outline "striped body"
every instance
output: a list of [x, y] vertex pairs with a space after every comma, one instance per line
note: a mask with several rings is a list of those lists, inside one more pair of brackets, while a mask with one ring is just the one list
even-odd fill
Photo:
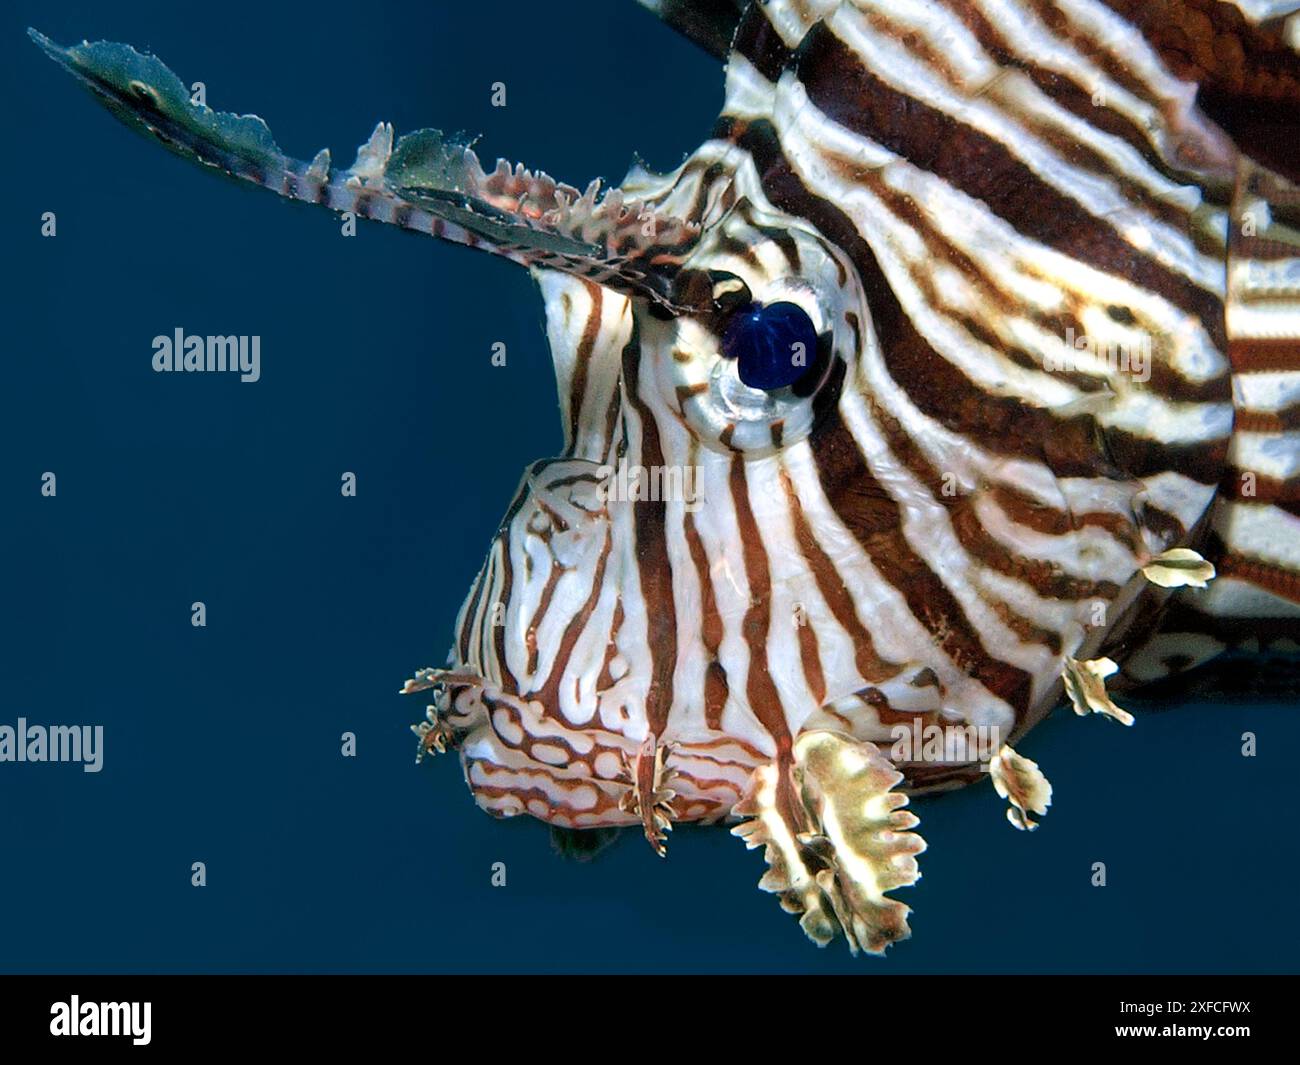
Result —
[[[288, 160], [263, 126], [186, 108], [146, 57], [44, 45], [120, 114], [188, 156], [289, 195], [502, 254], [532, 269], [544, 299], [567, 445], [562, 456], [530, 465], [459, 615], [447, 667], [420, 671], [404, 690], [431, 692], [420, 751], [457, 747], [477, 803], [496, 816], [530, 815], [566, 829], [639, 824], [658, 851], [672, 822], [732, 820], [772, 867], [763, 882], [822, 944], [837, 934], [874, 953], [907, 934], [906, 907], [885, 892], [914, 881], [922, 843], [902, 793], [955, 787], [989, 774], [1022, 829], [1051, 802], [1046, 778], [1011, 746], [1062, 700], [1131, 723], [1105, 692], [1117, 660], [1128, 685], [1164, 678], [1234, 647], [1296, 651], [1300, 624], [1300, 175], [1284, 147], [1250, 148], [1247, 118], [1300, 104], [1300, 17], [1265, 1], [1133, 4], [1120, 0], [770, 0], [766, 3], [645, 3], [727, 62], [725, 108], [710, 137], [671, 175], [635, 171], [604, 200], [506, 163], [487, 173], [468, 148], [426, 130], [397, 142], [382, 123], [348, 171]], [[765, 391], [744, 386], [721, 341], [739, 307], [795, 304], [819, 338], [796, 385]], [[897, 743], [928, 728], [995, 736], [991, 758], [960, 751], [900, 754]]]
[[[708, 384], [717, 346], [694, 320], [663, 322], [633, 299], [555, 274], [541, 274], [570, 447], [563, 461], [530, 470], [458, 622], [451, 672], [476, 679], [449, 687], [441, 713], [467, 734], [466, 776], [484, 808], [578, 826], [618, 822], [627, 756], [650, 734], [671, 747], [679, 820], [727, 816], [753, 767], [774, 758], [802, 730], [823, 726], [887, 746], [893, 726], [913, 719], [995, 726], [1012, 742], [1059, 701], [1064, 659], [1139, 651], [1131, 676], [1149, 680], [1223, 649], [1223, 643], [1180, 631], [1135, 648], [1168, 595], [1140, 575], [1145, 560], [1177, 544], [1207, 547], [1223, 573], [1209, 591], [1179, 590], [1173, 617], [1240, 629], [1239, 617], [1283, 619], [1249, 629], [1278, 636], [1297, 616], [1296, 437], [1287, 420], [1299, 378], [1296, 249], [1239, 233], [1256, 182], [1259, 215], [1285, 234], [1291, 185], [1255, 166], [1191, 106], [1189, 91], [1120, 17], [1098, 4], [1061, 5], [1055, 28], [1014, 4], [770, 4], [745, 17], [728, 66], [727, 103], [714, 137], [668, 179], [634, 174], [625, 188], [705, 233], [686, 267], [735, 273], [755, 292], [799, 282], [821, 300], [833, 361], [821, 390], [777, 419], [729, 420]], [[633, 466], [696, 467], [702, 506], [693, 513], [676, 501], [600, 506], [597, 470], [622, 460]], [[1103, 367], [1063, 374], [1044, 368], [1067, 331], [1118, 343], [1143, 332], [1153, 339], [1149, 381]], [[909, 767], [908, 784], [925, 789], [973, 778], [969, 765]], [[580, 732], [595, 754], [545, 742], [550, 729]], [[1232, 493], [1253, 472], [1259, 495]]]

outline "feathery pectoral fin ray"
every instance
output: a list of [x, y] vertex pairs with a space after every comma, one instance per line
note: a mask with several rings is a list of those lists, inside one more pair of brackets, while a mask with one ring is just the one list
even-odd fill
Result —
[[881, 954], [890, 943], [909, 937], [908, 906], [887, 896], [889, 890], [914, 883], [920, 876], [915, 856], [925, 850], [925, 841], [911, 830], [919, 820], [905, 808], [908, 797], [892, 790], [904, 777], [874, 744], [827, 730], [810, 730], [796, 737], [790, 757], [759, 766], [752, 774], [747, 793], [732, 813], [748, 819], [732, 830], [752, 849], [763, 846], [769, 869], [758, 886], [779, 895], [783, 909], [802, 914], [800, 924], [811, 939], [823, 946], [842, 931], [852, 950]]
[[603, 194], [597, 181], [582, 191], [500, 159], [492, 171], [482, 169], [470, 138], [425, 128], [394, 140], [392, 126], [380, 122], [347, 170], [332, 169], [329, 150], [318, 152], [309, 164], [294, 159], [282, 152], [265, 121], [256, 116], [219, 112], [193, 100], [181, 79], [156, 58], [119, 43], [94, 42], [63, 48], [32, 29], [29, 36], [127, 125], [157, 139], [175, 153], [286, 196], [490, 251], [522, 264], [555, 268], [669, 305], [666, 276], [652, 267], [677, 262], [698, 237], [698, 228], [611, 189]]
[[1039, 825], [1030, 815], [1044, 816], [1051, 804], [1052, 787], [1035, 762], [1018, 754], [1013, 748], [1004, 744], [989, 762], [990, 777], [999, 796], [1008, 800], [1007, 819], [1015, 828], [1032, 832]]

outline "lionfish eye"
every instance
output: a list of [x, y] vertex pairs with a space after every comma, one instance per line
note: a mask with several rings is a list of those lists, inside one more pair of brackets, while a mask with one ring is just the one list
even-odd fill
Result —
[[815, 358], [818, 338], [815, 326], [807, 313], [793, 302], [777, 302], [766, 305], [752, 303], [736, 313], [726, 328], [721, 345], [722, 355], [737, 360], [738, 375], [743, 383], [751, 388], [771, 391], [792, 385], [805, 374]]

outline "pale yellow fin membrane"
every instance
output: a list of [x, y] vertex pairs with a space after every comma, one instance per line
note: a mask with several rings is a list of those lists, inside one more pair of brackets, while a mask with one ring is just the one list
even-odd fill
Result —
[[1033, 831], [1039, 826], [1029, 815], [1044, 816], [1051, 804], [1052, 786], [1035, 762], [1020, 755], [1007, 745], [1003, 745], [989, 762], [990, 777], [999, 796], [1008, 800], [1011, 804], [1007, 811], [1007, 818], [1015, 828], [1026, 831]]
[[1090, 713], [1098, 713], [1108, 716], [1126, 726], [1132, 726], [1134, 717], [1112, 701], [1105, 687], [1105, 679], [1119, 670], [1117, 664], [1109, 658], [1081, 661], [1067, 657], [1063, 674], [1065, 691], [1076, 713], [1082, 717]]
[[909, 831], [919, 823], [915, 815], [903, 809], [908, 797], [892, 790], [904, 777], [874, 744], [829, 731], [813, 730], [799, 735], [793, 745], [793, 764], [769, 763], [754, 770], [745, 796], [732, 813], [749, 819], [731, 830], [752, 849], [764, 846], [769, 869], [759, 882], [760, 889], [777, 894], [786, 912], [802, 913], [800, 923], [807, 936], [823, 947], [842, 931], [852, 952], [882, 954], [891, 943], [907, 938], [910, 907], [885, 895], [890, 890], [915, 883], [919, 876], [916, 856], [927, 846], [920, 836]]
[[1205, 588], [1216, 573], [1214, 565], [1195, 551], [1187, 548], [1173, 548], [1153, 557], [1141, 570], [1147, 580], [1163, 588], [1175, 588], [1182, 587]]

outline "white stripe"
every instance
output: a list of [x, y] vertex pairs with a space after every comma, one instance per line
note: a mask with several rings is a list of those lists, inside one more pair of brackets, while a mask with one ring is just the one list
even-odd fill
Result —
[[[973, 561], [956, 538], [947, 510], [896, 460], [858, 395], [846, 392], [841, 398], [839, 408], [843, 422], [853, 436], [875, 479], [887, 490], [900, 508], [901, 530], [909, 546], [953, 596], [969, 620], [977, 640], [991, 656], [1029, 672], [1035, 676], [1034, 701], [1042, 694], [1037, 689], [1050, 670], [1055, 676], [1051, 654], [1043, 645], [1023, 642], [980, 597], [969, 581]], [[978, 688], [988, 700], [995, 696], [970, 676], [965, 686], [967, 698], [975, 697], [972, 688]], [[921, 646], [913, 650], [913, 657], [924, 661]]]
[[1234, 397], [1238, 406], [1245, 409], [1267, 412], [1276, 412], [1300, 402], [1300, 371], [1277, 371], [1236, 375], [1233, 380]]
[[1287, 480], [1300, 474], [1300, 433], [1265, 433], [1240, 431], [1234, 434], [1230, 452], [1230, 461], [1240, 469], [1252, 471], [1282, 480]]
[[1293, 570], [1300, 570], [1300, 518], [1270, 504], [1233, 501], [1227, 504], [1216, 514], [1215, 527], [1231, 552], [1263, 561], [1273, 565]]
[[1251, 303], [1229, 303], [1225, 311], [1225, 318], [1228, 334], [1231, 338], [1300, 338], [1300, 310], [1294, 300]]
[[1300, 616], [1300, 606], [1247, 582], [1230, 577], [1220, 576], [1211, 581], [1207, 589], [1197, 592], [1190, 603], [1194, 608], [1213, 615], [1228, 617], [1256, 617], [1263, 618]]
[[1225, 266], [1221, 258], [1212, 258], [1197, 251], [1185, 232], [1178, 231], [1129, 203], [1110, 179], [1073, 165], [986, 98], [964, 96], [941, 81], [932, 66], [906, 50], [898, 41], [873, 31], [862, 16], [851, 16], [849, 8], [841, 7], [828, 25], [878, 79], [992, 138], [1033, 171], [1038, 178], [1111, 227], [1125, 241], [1211, 293], [1223, 293]]

